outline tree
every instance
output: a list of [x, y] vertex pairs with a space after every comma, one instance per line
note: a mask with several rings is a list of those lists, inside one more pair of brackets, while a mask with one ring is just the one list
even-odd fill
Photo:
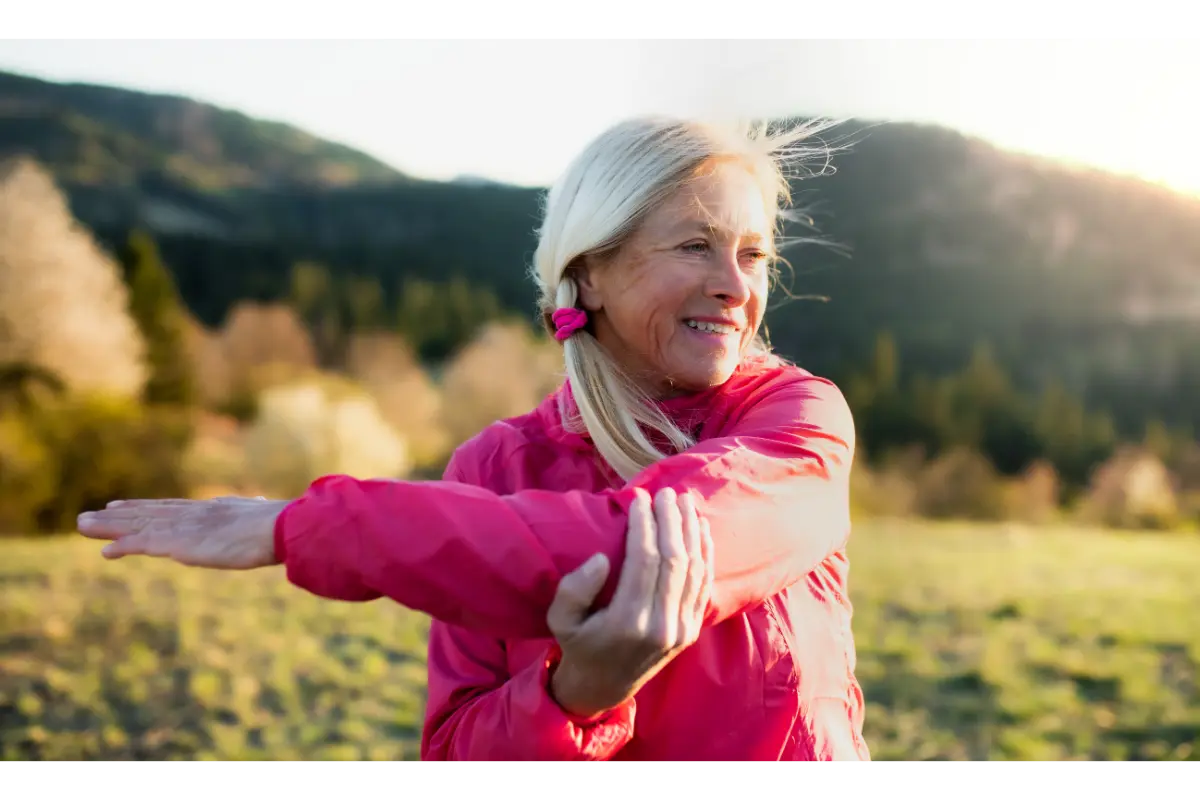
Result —
[[320, 376], [274, 386], [262, 392], [260, 413], [247, 432], [245, 443], [247, 473], [253, 483], [265, 492], [285, 497], [295, 496], [320, 475], [335, 473], [362, 478], [403, 478], [411, 467], [407, 444], [383, 419], [375, 402], [366, 391], [352, 382], [330, 376]]
[[487, 324], [503, 320], [505, 315], [497, 297], [485, 286], [474, 286], [461, 276], [456, 276], [445, 282], [436, 283], [406, 278], [401, 287], [397, 320], [398, 332], [410, 342], [424, 360], [441, 361], [472, 341]]
[[46, 396], [57, 397], [65, 393], [65, 387], [57, 375], [34, 364], [18, 362], [0, 364], [0, 412], [13, 411], [20, 413], [27, 413], [35, 409]]
[[231, 386], [235, 392], [248, 389], [256, 391], [271, 383], [290, 380], [297, 376], [308, 373], [317, 367], [315, 350], [307, 328], [294, 310], [289, 305], [243, 302], [234, 307], [220, 332], [221, 346], [230, 371]]
[[55, 374], [70, 393], [95, 393], [130, 398], [139, 398], [146, 380], [145, 342], [129, 311], [129, 294], [116, 262], [97, 246], [89, 232], [76, 223], [63, 196], [47, 173], [36, 163], [24, 158], [0, 163], [0, 363], [22, 363]]
[[185, 334], [185, 310], [172, 278], [162, 263], [155, 242], [143, 231], [135, 230], [129, 236], [120, 256], [130, 288], [130, 312], [137, 323], [147, 344], [147, 365], [150, 374], [142, 395], [147, 404], [189, 406], [197, 400], [197, 389], [193, 366], [187, 352]]
[[294, 264], [291, 271], [289, 290], [289, 303], [310, 333], [317, 363], [322, 367], [329, 368], [339, 363], [343, 354], [344, 344], [343, 315], [333, 281], [328, 270], [321, 264], [305, 261]]
[[456, 446], [495, 421], [530, 411], [562, 381], [563, 365], [561, 348], [548, 337], [533, 334], [526, 325], [494, 322], [486, 326], [446, 364], [442, 377], [443, 405], [443, 420], [452, 444]]
[[384, 294], [377, 279], [363, 277], [350, 277], [345, 285], [345, 304], [350, 327], [354, 333], [370, 332], [380, 329], [384, 324]]

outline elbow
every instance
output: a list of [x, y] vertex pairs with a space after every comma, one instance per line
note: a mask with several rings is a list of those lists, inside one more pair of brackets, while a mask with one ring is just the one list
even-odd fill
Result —
[[821, 503], [823, 518], [822, 532], [826, 547], [826, 557], [846, 545], [852, 528], [852, 507], [850, 494], [849, 463], [839, 468], [833, 480], [825, 487]]
[[457, 716], [462, 710], [461, 706], [428, 711], [423, 727], [420, 741], [419, 756], [421, 761], [448, 761], [461, 760], [456, 755], [456, 746], [455, 741], [459, 726]]
[[436, 739], [440, 738], [435, 731], [432, 737], [423, 737], [421, 743], [419, 753], [419, 757], [421, 761], [452, 761], [452, 751]]
[[814, 568], [847, 544], [852, 526], [852, 516], [847, 464], [835, 464], [832, 469], [825, 471], [820, 480], [804, 482], [805, 490], [795, 492], [784, 505], [775, 512], [778, 516], [776, 521], [785, 533], [782, 546], [790, 551], [791, 556], [801, 561], [805, 572]]

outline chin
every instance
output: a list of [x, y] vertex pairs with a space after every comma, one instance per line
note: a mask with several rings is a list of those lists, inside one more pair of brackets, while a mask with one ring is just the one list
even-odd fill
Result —
[[691, 364], [685, 369], [681, 369], [674, 372], [674, 381], [677, 388], [684, 391], [702, 391], [723, 384], [731, 377], [737, 366], [737, 360], [730, 359], [704, 365]]

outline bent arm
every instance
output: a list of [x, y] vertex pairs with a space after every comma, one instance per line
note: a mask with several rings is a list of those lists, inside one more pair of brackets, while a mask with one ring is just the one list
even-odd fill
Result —
[[[384, 596], [449, 623], [495, 637], [549, 638], [545, 617], [560, 579], [597, 552], [605, 553], [613, 567], [598, 604], [608, 604], [623, 564], [628, 512], [636, 486], [653, 493], [665, 487], [696, 494], [698, 510], [709, 521], [714, 545], [714, 584], [706, 624], [715, 624], [799, 581], [845, 543], [849, 530], [849, 475], [855, 446], [852, 416], [839, 390], [825, 379], [810, 377], [792, 381], [763, 395], [723, 437], [711, 439], [650, 466], [623, 487], [599, 492], [526, 490], [503, 496], [467, 482], [414, 482], [324, 477], [284, 510], [276, 523], [276, 551], [293, 583], [325, 598], [368, 600]], [[470, 463], [458, 463], [450, 469], [469, 473]]]
[[431, 628], [429, 648], [429, 697], [421, 744], [421, 759], [431, 761], [486, 760], [608, 760], [632, 739], [636, 701], [631, 699], [595, 720], [581, 720], [565, 712], [550, 695], [549, 680], [560, 654], [555, 645], [542, 658], [511, 677], [507, 677], [503, 644], [434, 622]]

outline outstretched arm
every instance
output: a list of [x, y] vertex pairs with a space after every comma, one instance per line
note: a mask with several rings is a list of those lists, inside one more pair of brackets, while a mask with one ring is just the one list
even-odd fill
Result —
[[[452, 624], [495, 637], [549, 637], [546, 615], [560, 579], [599, 552], [613, 565], [598, 604], [608, 604], [623, 562], [623, 544], [635, 486], [653, 494], [665, 487], [694, 494], [701, 515], [709, 522], [714, 546], [714, 584], [705, 624], [714, 624], [755, 604], [801, 579], [846, 542], [849, 530], [849, 477], [855, 446], [853, 420], [841, 392], [829, 381], [812, 376], [789, 378], [762, 392], [725, 437], [711, 439], [652, 465], [622, 488], [598, 492], [526, 490], [503, 496], [471, 484], [472, 475], [462, 474], [463, 483], [357, 480], [339, 475], [321, 478], [279, 515], [275, 529], [276, 557], [284, 563], [291, 582], [318, 595], [342, 600], [369, 600], [383, 596]], [[458, 457], [451, 469], [469, 472], [470, 464]]]

